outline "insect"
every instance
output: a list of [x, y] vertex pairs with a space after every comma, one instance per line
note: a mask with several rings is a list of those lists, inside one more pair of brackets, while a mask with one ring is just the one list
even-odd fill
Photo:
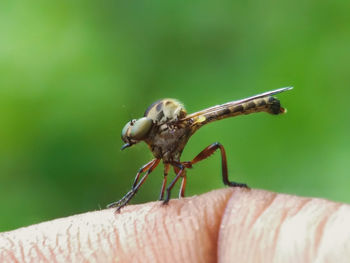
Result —
[[[184, 197], [187, 177], [186, 173], [186, 169], [191, 168], [195, 164], [207, 158], [219, 149], [221, 153], [222, 177], [224, 184], [233, 187], [243, 187], [248, 188], [246, 184], [229, 181], [228, 176], [227, 161], [224, 147], [218, 142], [209, 145], [190, 161], [179, 161], [184, 148], [190, 137], [200, 128], [206, 124], [229, 117], [259, 112], [265, 112], [276, 115], [284, 113], [285, 109], [280, 105], [280, 101], [271, 96], [292, 89], [292, 87], [285, 87], [240, 100], [229, 102], [221, 105], [217, 105], [188, 115], [182, 103], [174, 99], [164, 99], [154, 102], [145, 112], [144, 117], [129, 121], [122, 130], [122, 140], [126, 143], [122, 146], [122, 150], [143, 141], [148, 145], [155, 158], [140, 168], [136, 175], [131, 189], [123, 198], [116, 202], [109, 204], [107, 208], [116, 207], [118, 211], [127, 204], [133, 198], [148, 176], [158, 165], [162, 159], [164, 166], [164, 174], [159, 199], [165, 204], [169, 202], [172, 189], [179, 179], [181, 179], [181, 185], [179, 193], [179, 197]], [[166, 187], [168, 173], [172, 166], [176, 176]], [[166, 194], [164, 199], [165, 190]]]

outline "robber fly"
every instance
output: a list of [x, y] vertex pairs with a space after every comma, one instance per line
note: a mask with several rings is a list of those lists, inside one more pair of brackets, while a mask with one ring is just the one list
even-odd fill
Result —
[[[145, 181], [150, 173], [157, 167], [161, 160], [164, 162], [164, 176], [159, 198], [164, 204], [168, 203], [171, 195], [171, 191], [178, 180], [181, 178], [181, 184], [179, 197], [184, 197], [186, 184], [186, 169], [191, 168], [196, 163], [205, 159], [219, 149], [221, 153], [222, 173], [222, 177], [224, 184], [232, 187], [243, 187], [248, 188], [246, 184], [229, 181], [228, 175], [226, 155], [224, 147], [218, 142], [211, 144], [198, 154], [193, 160], [184, 162], [179, 160], [186, 144], [191, 136], [200, 128], [204, 125], [211, 122], [229, 117], [259, 112], [265, 112], [276, 115], [284, 113], [285, 109], [280, 105], [280, 101], [271, 96], [292, 89], [292, 87], [286, 87], [264, 93], [240, 100], [228, 102], [224, 104], [211, 107], [191, 114], [187, 114], [183, 104], [174, 99], [163, 99], [156, 102], [149, 106], [142, 118], [129, 121], [122, 130], [122, 140], [126, 143], [122, 146], [122, 150], [143, 140], [149, 147], [155, 158], [140, 168], [135, 178], [131, 189], [122, 199], [107, 206], [108, 208], [112, 207], [116, 207], [118, 211], [128, 203], [134, 196]], [[169, 185], [166, 188], [167, 178], [171, 165], [176, 175]], [[166, 189], [166, 195], [164, 200], [164, 193]], [[145, 173], [141, 179], [140, 176]]]

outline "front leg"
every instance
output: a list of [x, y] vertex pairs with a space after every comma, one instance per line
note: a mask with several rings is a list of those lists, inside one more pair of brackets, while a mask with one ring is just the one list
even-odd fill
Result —
[[[118, 212], [122, 207], [123, 207], [134, 197], [138, 190], [145, 181], [150, 173], [157, 167], [160, 161], [160, 159], [155, 159], [153, 160], [142, 167], [137, 174], [132, 188], [123, 198], [116, 202], [110, 204], [106, 207], [109, 208], [116, 207]], [[140, 174], [146, 171], [146, 174], [142, 177], [140, 181], [138, 181]]]
[[155, 163], [157, 159], [154, 159], [152, 160], [140, 168], [137, 174], [136, 174], [132, 188], [135, 188], [137, 184], [141, 173], [142, 173], [146, 171]]

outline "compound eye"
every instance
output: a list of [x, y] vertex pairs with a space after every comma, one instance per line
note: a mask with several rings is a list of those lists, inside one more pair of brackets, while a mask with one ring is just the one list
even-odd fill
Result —
[[130, 137], [130, 130], [131, 126], [135, 123], [136, 120], [132, 120], [130, 121], [126, 124], [122, 130], [122, 140], [126, 142], [127, 138]]
[[152, 119], [145, 117], [144, 117], [135, 121], [130, 127], [129, 137], [132, 139], [136, 140], [140, 140], [144, 139], [146, 135], [147, 135], [151, 128], [153, 123]]

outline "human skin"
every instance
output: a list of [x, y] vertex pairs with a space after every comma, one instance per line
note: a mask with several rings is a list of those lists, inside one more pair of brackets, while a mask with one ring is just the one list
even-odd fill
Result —
[[0, 262], [294, 262], [350, 262], [350, 205], [320, 199], [300, 197], [253, 189], [228, 188], [214, 191], [198, 196], [170, 201], [168, 205], [162, 205], [159, 201], [140, 205], [130, 205], [122, 209], [121, 213], [115, 213], [114, 209], [101, 210], [54, 220], [0, 234]]

